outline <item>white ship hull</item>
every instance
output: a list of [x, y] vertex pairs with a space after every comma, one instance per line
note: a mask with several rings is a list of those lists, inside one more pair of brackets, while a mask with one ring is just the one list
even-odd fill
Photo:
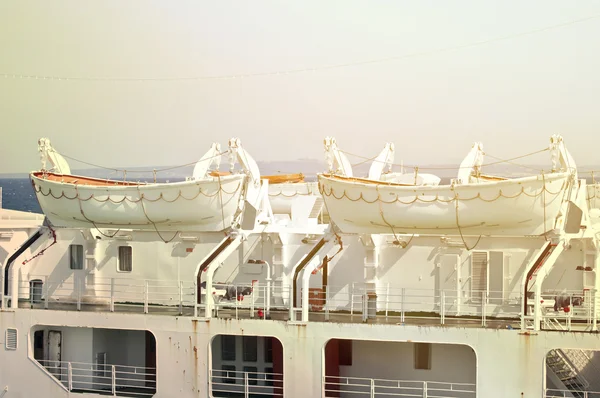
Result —
[[[169, 231], [220, 231], [230, 227], [239, 205], [240, 196], [243, 190], [244, 175], [223, 176], [219, 179], [168, 183], [154, 183], [142, 184], [115, 182], [115, 186], [106, 184], [106, 180], [83, 179], [105, 185], [96, 185], [56, 181], [43, 178], [41, 173], [33, 173], [31, 179], [37, 198], [43, 211], [54, 226], [76, 228], [116, 228]], [[70, 182], [79, 178], [75, 176], [68, 176]]]
[[450, 186], [405, 186], [319, 174], [319, 186], [332, 220], [343, 232], [352, 233], [448, 234], [489, 235], [538, 235], [554, 228], [554, 223], [560, 209], [568, 180], [568, 172], [491, 182]]

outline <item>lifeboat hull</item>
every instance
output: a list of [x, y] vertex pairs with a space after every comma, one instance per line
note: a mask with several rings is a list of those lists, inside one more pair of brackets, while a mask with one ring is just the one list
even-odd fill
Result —
[[286, 214], [291, 215], [292, 204], [296, 198], [303, 196], [320, 196], [317, 182], [302, 182], [298, 183], [289, 183], [269, 184], [269, 200], [274, 214]]
[[33, 187], [42, 210], [52, 224], [57, 227], [80, 228], [117, 228], [143, 230], [178, 231], [221, 231], [230, 227], [238, 208], [245, 177], [244, 175], [232, 175], [209, 180], [189, 181], [170, 183], [151, 183], [145, 184], [93, 179], [85, 177], [42, 174], [38, 172], [30, 175]]
[[569, 173], [553, 173], [548, 175], [451, 186], [410, 186], [334, 176], [322, 174], [318, 176], [320, 191], [327, 206], [332, 221], [345, 233], [403, 234], [496, 235], [539, 235], [554, 228], [569, 180]]

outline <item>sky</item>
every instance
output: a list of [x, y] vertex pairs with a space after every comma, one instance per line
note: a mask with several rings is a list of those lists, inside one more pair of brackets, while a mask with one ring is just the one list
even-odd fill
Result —
[[[561, 134], [579, 166], [600, 164], [596, 156], [600, 121], [600, 1], [517, 0], [379, 1], [336, 0], [270, 1], [70, 1], [0, 1], [0, 173], [17, 173], [40, 169], [37, 138], [48, 137], [59, 152], [75, 158], [110, 167], [159, 166], [194, 162], [216, 141], [226, 148], [228, 139], [235, 136], [256, 160], [323, 159], [323, 137], [334, 136], [342, 149], [361, 156], [374, 157], [388, 141], [395, 143], [397, 164], [458, 164], [475, 141], [482, 141], [487, 154], [507, 159], [547, 147], [551, 134]], [[529, 34], [520, 34], [593, 16], [599, 17]], [[22, 78], [18, 75], [75, 77], [79, 80]], [[507, 36], [512, 38], [472, 46], [468, 45]], [[260, 75], [307, 68], [314, 71]], [[345, 67], [323, 68], [348, 63]]]

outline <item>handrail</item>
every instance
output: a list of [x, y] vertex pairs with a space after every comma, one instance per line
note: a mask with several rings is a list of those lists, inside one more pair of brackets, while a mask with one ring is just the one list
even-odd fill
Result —
[[93, 393], [105, 393], [109, 391], [114, 395], [118, 396], [122, 395], [127, 396], [134, 394], [138, 396], [153, 396], [156, 392], [156, 368], [144, 367], [128, 365], [91, 363], [71, 361], [36, 360], [42, 367], [70, 392], [74, 390]]

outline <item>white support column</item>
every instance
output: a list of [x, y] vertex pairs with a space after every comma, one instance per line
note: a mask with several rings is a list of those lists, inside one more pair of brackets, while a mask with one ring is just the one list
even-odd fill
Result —
[[[377, 291], [379, 287], [378, 270], [380, 262], [381, 250], [386, 241], [384, 235], [361, 235], [361, 241], [365, 250], [364, 267], [364, 278], [366, 287], [365, 291], [367, 300], [366, 307], [367, 311], [373, 310], [376, 315], [377, 309]], [[368, 314], [365, 314], [368, 318]]]

